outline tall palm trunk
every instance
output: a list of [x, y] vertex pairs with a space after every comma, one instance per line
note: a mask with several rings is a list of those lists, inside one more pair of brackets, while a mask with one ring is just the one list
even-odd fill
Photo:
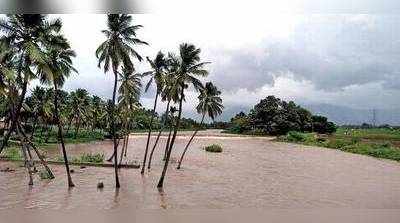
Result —
[[115, 108], [116, 94], [118, 77], [117, 75], [117, 71], [118, 70], [114, 69], [114, 79], [115, 77], [114, 84], [113, 95], [111, 109], [112, 114], [111, 115], [111, 128], [113, 140], [114, 154], [113, 153], [114, 159], [114, 164], [115, 176], [116, 188], [120, 188], [120, 184], [118, 174], [118, 165], [117, 161], [118, 149], [117, 138], [116, 134], [115, 117]]
[[24, 166], [27, 168], [29, 177], [29, 181], [28, 185], [32, 186], [33, 184], [33, 178], [32, 173], [33, 173], [31, 169], [33, 162], [30, 158], [28, 161], [27, 149], [28, 151], [25, 141], [20, 133], [19, 134], [21, 142], [21, 148], [24, 160]]
[[163, 130], [167, 123], [169, 111], [170, 101], [172, 100], [168, 100], [167, 106], [165, 114], [165, 119], [162, 127], [161, 127], [156, 140], [154, 144], [149, 157], [148, 168], [149, 170], [151, 167], [151, 163], [154, 151], [158, 143], [158, 142]]
[[44, 156], [41, 155], [39, 151], [33, 143], [29, 139], [27, 136], [19, 123], [17, 123], [16, 129], [19, 131], [27, 142], [29, 146], [31, 146], [35, 152], [41, 163], [44, 167], [48, 173], [50, 177], [50, 179], [54, 179], [55, 178], [54, 175], [51, 170], [48, 166], [46, 161], [44, 157]]
[[[127, 142], [129, 138], [129, 134], [127, 134], [123, 136], [123, 142], [122, 149], [120, 154], [119, 167], [119, 169], [122, 163], [122, 160], [124, 156], [124, 153], [126, 158], [126, 156]], [[128, 120], [127, 120], [124, 125], [125, 132], [127, 132], [127, 130]]]
[[152, 126], [155, 114], [156, 106], [157, 106], [157, 102], [159, 94], [158, 89], [156, 94], [151, 118], [150, 123], [148, 134], [146, 146], [144, 157], [142, 165], [141, 174], [144, 174], [145, 167], [147, 158], [149, 143], [151, 135], [152, 130]]
[[71, 126], [72, 126], [72, 122], [74, 117], [71, 117], [71, 118], [68, 125], [66, 132], [66, 134], [68, 134]]
[[189, 141], [185, 147], [185, 148], [181, 156], [178, 164], [177, 169], [180, 169], [182, 161], [187, 150], [193, 139], [201, 127], [203, 123], [205, 117], [205, 113], [204, 112], [200, 123], [200, 128], [196, 129], [192, 136], [191, 137]]
[[15, 106], [12, 105], [11, 112], [11, 125], [7, 133], [3, 138], [3, 140], [2, 144], [0, 148], [0, 154], [1, 154], [7, 144], [10, 137], [13, 131], [14, 132], [16, 130], [17, 124], [22, 106], [24, 101], [27, 90], [28, 80], [25, 76], [22, 88], [21, 96], [20, 97], [17, 105]]
[[49, 128], [47, 128], [47, 132], [45, 140], [45, 141], [47, 144], [50, 137], [50, 134], [52, 130], [52, 126], [51, 123]]
[[165, 161], [163, 170], [157, 186], [158, 188], [162, 188], [164, 180], [168, 166], [173, 146], [176, 138], [177, 132], [180, 126], [180, 122], [182, 111], [182, 105], [184, 94], [184, 88], [182, 85], [181, 93], [181, 97], [179, 101], [179, 108], [177, 120], [174, 130], [174, 132], [167, 153], [166, 161]]
[[75, 131], [74, 138], [76, 139], [78, 135], [80, 127], [81, 122], [80, 121], [80, 117], [78, 117], [77, 124], [76, 129], [75, 127]]
[[123, 156], [126, 142], [127, 139], [126, 136], [124, 136], [123, 141], [122, 149], [121, 150], [119, 162], [118, 167], [119, 169], [122, 163]]
[[62, 131], [62, 127], [59, 116], [58, 101], [57, 90], [57, 84], [54, 83], [54, 92], [55, 90], [54, 96], [55, 116], [56, 122], [58, 126], [58, 139], [61, 144], [64, 162], [67, 174], [68, 183], [68, 187], [73, 187], [75, 186], [72, 181], [71, 174], [70, 176], [70, 171], [68, 159], [65, 146], [63, 133]]
[[124, 146], [125, 149], [123, 150], [124, 152], [124, 157], [128, 156], [127, 155], [127, 151], [129, 140], [130, 129], [129, 128], [129, 123], [127, 122], [125, 127], [126, 133], [127, 131], [126, 140]]
[[167, 160], [166, 159], [166, 158], [168, 151], [171, 139], [172, 132], [173, 130], [173, 126], [172, 121], [173, 121], [172, 119], [169, 127], [169, 132], [166, 145], [164, 152], [163, 161]]
[[47, 123], [45, 123], [44, 127], [42, 123], [40, 135], [40, 140], [42, 140], [42, 137], [44, 132], [47, 128]]
[[34, 122], [32, 126], [31, 136], [30, 139], [32, 140], [33, 139], [37, 124], [38, 120], [38, 114], [35, 114]]

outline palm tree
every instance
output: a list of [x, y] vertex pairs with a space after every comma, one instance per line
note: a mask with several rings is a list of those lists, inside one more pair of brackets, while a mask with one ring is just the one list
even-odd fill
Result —
[[207, 62], [201, 62], [200, 55], [201, 50], [193, 45], [192, 44], [182, 43], [179, 48], [180, 53], [179, 64], [178, 69], [176, 73], [177, 77], [177, 84], [179, 87], [180, 93], [178, 114], [176, 123], [167, 154], [166, 160], [164, 164], [163, 170], [157, 186], [158, 188], [162, 188], [170, 157], [174, 143], [176, 138], [177, 132], [180, 126], [180, 122], [182, 111], [182, 104], [185, 97], [184, 90], [191, 84], [197, 90], [202, 87], [201, 81], [196, 76], [204, 77], [208, 75], [208, 71], [203, 69]]
[[[196, 108], [197, 112], [202, 115], [202, 120], [201, 118], [200, 126], [202, 125], [205, 117], [205, 115], [207, 115], [213, 120], [214, 120], [216, 116], [221, 114], [223, 109], [222, 100], [220, 97], [221, 92], [210, 82], [207, 82], [204, 88], [200, 90], [200, 94], [198, 98], [199, 99], [199, 103]], [[196, 129], [186, 146], [182, 154], [178, 164], [177, 169], [180, 169], [182, 161], [187, 150], [190, 144], [197, 133], [199, 129]]]
[[[7, 15], [7, 19], [0, 19], [0, 30], [3, 34], [0, 41], [6, 43], [14, 50], [15, 54], [13, 57], [13, 68], [16, 72], [15, 79], [17, 83], [11, 87], [10, 91], [18, 94], [13, 101], [10, 109], [11, 121], [11, 126], [3, 139], [3, 142], [0, 149], [0, 153], [2, 152], [12, 132], [16, 130], [18, 120], [26, 93], [28, 84], [31, 79], [35, 78], [35, 71], [42, 66], [46, 66], [45, 61], [45, 53], [42, 46], [45, 45], [53, 31], [57, 31], [61, 28], [61, 24], [60, 20], [48, 21], [46, 15], [34, 14], [16, 14], [12, 15]], [[19, 93], [19, 89], [21, 89], [21, 93]]]
[[73, 72], [77, 72], [72, 64], [72, 58], [75, 57], [75, 52], [71, 49], [69, 44], [67, 40], [60, 35], [58, 35], [53, 37], [48, 47], [48, 57], [47, 59], [48, 67], [39, 70], [40, 74], [40, 80], [44, 83], [48, 84], [52, 84], [54, 89], [54, 101], [55, 121], [58, 126], [58, 139], [60, 143], [62, 148], [62, 152], [66, 170], [68, 182], [68, 187], [74, 187], [70, 173], [69, 164], [64, 141], [62, 125], [60, 119], [58, 97], [59, 92], [58, 91], [63, 85], [67, 77]]
[[100, 120], [104, 113], [104, 105], [102, 102], [101, 98], [95, 95], [93, 95], [90, 100], [90, 113], [91, 125], [92, 131], [93, 131], [100, 126], [99, 125]]
[[122, 117], [124, 120], [124, 127], [125, 135], [123, 144], [119, 163], [121, 163], [123, 155], [124, 153], [126, 157], [126, 153], [129, 140], [129, 132], [128, 128], [132, 111], [138, 107], [141, 90], [142, 85], [141, 80], [142, 75], [138, 73], [134, 73], [127, 69], [123, 69], [122, 75], [120, 73], [120, 77], [121, 84], [118, 90], [119, 95], [118, 99], [120, 108], [123, 112], [122, 113]]
[[[171, 111], [170, 105], [171, 101], [175, 103], [179, 101], [179, 86], [177, 83], [177, 71], [179, 67], [179, 59], [173, 54], [169, 52], [166, 62], [166, 71], [164, 77], [164, 85], [161, 94], [162, 101], [167, 101], [167, 103], [164, 122], [160, 129], [155, 142], [152, 149], [149, 157], [148, 168], [149, 169], [151, 168], [151, 164], [154, 152], [159, 140], [163, 130], [167, 125], [169, 120], [170, 120], [168, 139], [166, 144], [165, 149], [163, 160], [165, 160], [166, 156], [169, 146], [172, 129], [173, 118], [173, 114], [170, 119], [169, 118], [169, 112]], [[174, 111], [175, 113], [175, 108], [171, 110]]]
[[40, 116], [43, 112], [43, 105], [45, 101], [45, 97], [46, 91], [43, 87], [37, 86], [33, 89], [31, 98], [32, 102], [32, 111], [34, 120], [33, 121], [31, 136], [31, 140], [33, 138], [36, 128], [36, 126], [40, 117]]
[[106, 38], [106, 40], [100, 45], [96, 51], [96, 56], [98, 59], [98, 65], [100, 68], [102, 63], [104, 64], [103, 69], [106, 74], [110, 70], [110, 65], [114, 75], [114, 84], [111, 111], [111, 132], [113, 137], [114, 151], [114, 163], [116, 186], [118, 189], [120, 186], [118, 175], [117, 158], [117, 154], [118, 154], [115, 124], [115, 113], [114, 115], [118, 76], [118, 70], [122, 64], [127, 69], [133, 70], [133, 65], [130, 57], [132, 56], [141, 61], [142, 57], [133, 49], [133, 45], [140, 44], [148, 44], [136, 38], [136, 31], [143, 26], [139, 25], [131, 25], [132, 17], [129, 15], [110, 14], [108, 17], [108, 29], [102, 31]]
[[149, 81], [146, 86], [145, 91], [146, 91], [146, 93], [154, 79], [154, 81], [156, 85], [156, 93], [149, 127], [147, 140], [144, 157], [142, 165], [141, 174], [145, 174], [144, 173], [148, 151], [149, 144], [151, 135], [153, 122], [156, 110], [158, 98], [161, 92], [162, 92], [164, 75], [164, 71], [166, 64], [165, 57], [164, 59], [164, 54], [160, 51], [159, 51], [154, 60], [150, 60], [148, 56], [147, 58], [147, 62], [148, 61], [152, 69], [152, 71], [146, 73], [147, 75], [151, 75], [151, 77]]
[[87, 117], [88, 112], [89, 108], [90, 99], [89, 94], [86, 89], [79, 88], [72, 92], [71, 95], [71, 101], [72, 109], [73, 119], [75, 122], [75, 131], [74, 138], [77, 138], [81, 126]]

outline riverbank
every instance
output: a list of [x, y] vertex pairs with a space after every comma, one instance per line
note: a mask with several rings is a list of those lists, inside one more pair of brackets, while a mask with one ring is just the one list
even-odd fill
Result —
[[337, 133], [330, 135], [324, 135], [312, 133], [289, 132], [287, 135], [278, 137], [277, 141], [301, 144], [305, 145], [316, 146], [327, 148], [340, 150], [340, 151], [370, 156], [377, 158], [389, 159], [391, 160], [400, 161], [400, 148], [398, 147], [400, 144], [400, 133], [398, 130], [376, 129], [358, 129], [348, 130], [340, 129]]

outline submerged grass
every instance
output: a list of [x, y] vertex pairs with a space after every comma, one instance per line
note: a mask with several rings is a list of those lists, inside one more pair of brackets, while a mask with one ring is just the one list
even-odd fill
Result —
[[[77, 157], [72, 157], [68, 159], [72, 161], [70, 162], [79, 163], [92, 163], [99, 164], [104, 163], [105, 157], [105, 155], [101, 153], [85, 153]], [[58, 156], [55, 160], [60, 162], [64, 162], [64, 160], [62, 156]]]
[[221, 153], [223, 149], [222, 148], [220, 145], [216, 144], [213, 144], [205, 147], [205, 151], [209, 152], [220, 153]]

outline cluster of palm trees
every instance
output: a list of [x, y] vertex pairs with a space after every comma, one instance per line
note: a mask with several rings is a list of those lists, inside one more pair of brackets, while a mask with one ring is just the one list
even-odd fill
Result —
[[[96, 95], [90, 96], [88, 92], [84, 89], [77, 89], [69, 93], [59, 89], [57, 90], [58, 108], [58, 112], [60, 121], [67, 132], [69, 132], [71, 127], [74, 126], [74, 138], [77, 138], [79, 132], [82, 127], [89, 128], [93, 131], [96, 129], [106, 129], [107, 120], [106, 111], [106, 102]], [[31, 139], [34, 136], [37, 129], [41, 129], [39, 138], [42, 138], [44, 131], [48, 131], [45, 138], [46, 143], [48, 140], [52, 125], [57, 124], [56, 117], [53, 115], [55, 110], [55, 92], [53, 88], [45, 88], [37, 85], [32, 91], [30, 96], [26, 97], [21, 114], [21, 121], [24, 123], [31, 123]]]
[[[144, 175], [146, 166], [150, 170], [154, 152], [163, 131], [168, 131], [168, 138], [166, 142], [163, 158], [165, 161], [157, 187], [162, 188], [177, 135], [181, 125], [183, 105], [186, 90], [191, 87], [199, 92], [199, 103], [195, 110], [202, 116], [201, 125], [207, 116], [213, 119], [222, 112], [223, 107], [220, 92], [210, 81], [203, 85], [200, 79], [209, 75], [205, 67], [208, 63], [201, 60], [200, 56], [201, 50], [192, 44], [184, 43], [180, 45], [178, 54], [170, 53], [166, 55], [160, 51], [153, 59], [145, 57], [152, 70], [140, 74], [135, 70], [134, 61], [143, 62], [143, 57], [136, 51], [135, 46], [148, 44], [137, 37], [137, 32], [142, 26], [132, 24], [132, 16], [123, 14], [109, 14], [108, 18], [107, 29], [102, 30], [106, 40], [101, 43], [95, 53], [98, 60], [98, 66], [106, 73], [112, 73], [114, 78], [112, 99], [106, 102], [96, 96], [90, 96], [86, 90], [78, 89], [70, 93], [61, 90], [66, 79], [72, 74], [77, 72], [72, 61], [75, 55], [67, 40], [61, 33], [62, 22], [58, 19], [50, 20], [44, 15], [8, 15], [6, 19], [0, 21], [0, 30], [2, 34], [0, 41], [0, 95], [8, 99], [6, 112], [10, 125], [4, 135], [0, 150], [0, 154], [12, 134], [18, 134], [32, 185], [32, 169], [33, 161], [31, 150], [35, 151], [47, 171], [53, 176], [44, 159], [24, 129], [24, 114], [28, 112], [33, 124], [33, 132], [37, 125], [55, 124], [58, 128], [58, 139], [64, 160], [69, 188], [74, 186], [70, 173], [67, 153], [65, 148], [64, 131], [74, 125], [76, 134], [81, 126], [108, 129], [113, 140], [113, 159], [115, 174], [115, 186], [119, 188], [118, 164], [127, 151], [130, 126], [134, 120], [133, 114], [142, 108], [139, 102], [142, 86], [142, 78], [150, 77], [145, 89], [146, 92], [154, 82], [156, 88], [153, 108], [151, 114], [141, 171]], [[157, 128], [158, 134], [152, 143], [153, 120], [156, 120], [156, 109], [159, 101], [167, 103], [163, 121]], [[35, 87], [30, 97], [26, 97], [28, 84], [35, 78], [50, 88]], [[188, 142], [181, 157], [177, 169], [181, 168], [183, 158], [198, 130], [196, 130]], [[118, 152], [121, 135], [123, 139], [122, 150]]]

